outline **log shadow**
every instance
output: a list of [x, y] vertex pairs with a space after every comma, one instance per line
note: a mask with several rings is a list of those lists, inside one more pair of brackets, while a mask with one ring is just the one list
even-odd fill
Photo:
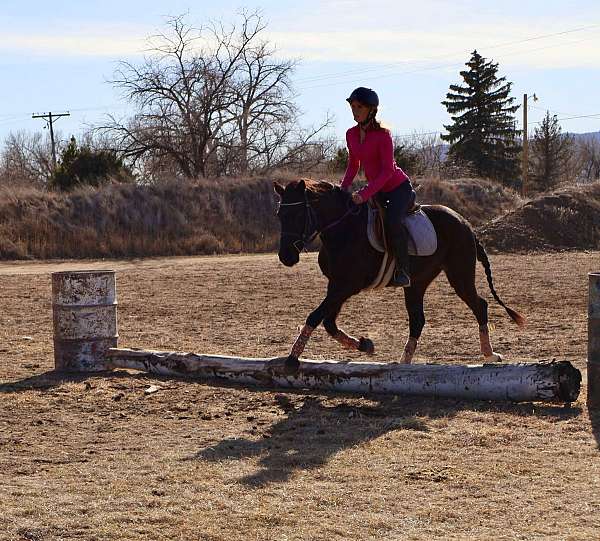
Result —
[[256, 472], [238, 479], [238, 483], [257, 488], [271, 484], [285, 482], [297, 471], [319, 468], [338, 452], [381, 437], [392, 431], [409, 430], [427, 433], [430, 429], [426, 420], [442, 418], [451, 419], [462, 410], [503, 412], [525, 416], [550, 417], [560, 421], [575, 417], [582, 413], [581, 408], [575, 408], [527, 403], [522, 404], [478, 402], [467, 402], [449, 399], [436, 399], [417, 397], [368, 397], [377, 403], [373, 406], [356, 406], [350, 402], [331, 406], [323, 403], [323, 398], [307, 395], [302, 405], [297, 409], [286, 395], [277, 395], [278, 404], [288, 414], [285, 418], [277, 422], [259, 439], [226, 439], [213, 446], [201, 450], [189, 458], [214, 462], [260, 457], [259, 461], [260, 469]]

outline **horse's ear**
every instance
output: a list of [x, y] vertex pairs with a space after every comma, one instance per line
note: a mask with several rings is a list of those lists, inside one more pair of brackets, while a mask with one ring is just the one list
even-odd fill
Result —
[[304, 192], [306, 189], [306, 185], [304, 179], [301, 179], [297, 184], [297, 188], [302, 192]]
[[281, 197], [282, 197], [285, 189], [284, 186], [283, 186], [276, 181], [273, 181], [273, 183], [274, 191]]

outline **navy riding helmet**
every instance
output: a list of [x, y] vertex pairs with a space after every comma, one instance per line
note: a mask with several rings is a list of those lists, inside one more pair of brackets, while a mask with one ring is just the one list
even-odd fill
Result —
[[354, 100], [359, 102], [364, 105], [376, 107], [379, 105], [379, 100], [378, 96], [376, 92], [369, 88], [359, 87], [353, 90], [351, 94], [346, 100], [349, 104]]

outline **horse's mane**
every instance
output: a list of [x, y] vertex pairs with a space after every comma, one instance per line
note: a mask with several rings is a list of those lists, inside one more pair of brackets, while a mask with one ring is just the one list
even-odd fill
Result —
[[[319, 194], [323, 194], [333, 190], [337, 187], [330, 182], [323, 180], [316, 180], [305, 178], [299, 179], [304, 181], [307, 191], [316, 195]], [[295, 180], [296, 184], [301, 181], [296, 181]]]
[[315, 180], [307, 178], [301, 178], [301, 179], [288, 183], [295, 188], [299, 182], [303, 181], [307, 192], [316, 196], [324, 195], [328, 193], [338, 193], [349, 197], [349, 194], [341, 189], [340, 185], [324, 180]]

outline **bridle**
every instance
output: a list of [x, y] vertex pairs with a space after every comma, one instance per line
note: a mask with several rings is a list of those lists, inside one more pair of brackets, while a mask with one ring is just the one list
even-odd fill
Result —
[[300, 254], [302, 251], [303, 247], [312, 242], [317, 236], [334, 227], [340, 224], [345, 218], [351, 214], [356, 215], [360, 212], [360, 207], [356, 205], [349, 198], [348, 207], [345, 213], [338, 219], [324, 227], [320, 228], [315, 210], [311, 205], [306, 190], [304, 196], [304, 201], [300, 201], [291, 203], [279, 203], [279, 207], [289, 207], [293, 206], [304, 205], [305, 212], [303, 232], [300, 233], [285, 231], [280, 232], [282, 237], [289, 236], [298, 238], [292, 244]]

